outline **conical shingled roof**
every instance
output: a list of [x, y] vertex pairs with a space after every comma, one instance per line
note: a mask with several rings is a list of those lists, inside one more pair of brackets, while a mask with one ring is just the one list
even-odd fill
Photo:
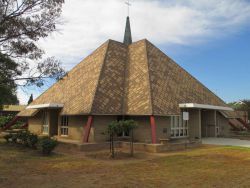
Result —
[[[82, 115], [86, 114], [101, 115], [158, 115], [163, 116], [180, 114], [179, 103], [194, 103], [221, 106], [227, 106], [224, 102], [162, 52], [147, 40], [142, 40], [128, 45], [111, 40], [100, 46], [100, 47], [75, 67], [61, 80], [55, 84], [29, 105], [53, 103], [58, 103], [65, 104], [60, 114], [69, 115]], [[19, 116], [31, 116], [38, 110], [32, 109], [27, 109], [19, 113]]]

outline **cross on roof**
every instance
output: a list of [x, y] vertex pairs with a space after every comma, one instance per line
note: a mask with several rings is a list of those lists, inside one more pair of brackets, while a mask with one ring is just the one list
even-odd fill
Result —
[[127, 5], [128, 9], [128, 17], [129, 15], [129, 8], [131, 5], [130, 0], [128, 0], [124, 3]]

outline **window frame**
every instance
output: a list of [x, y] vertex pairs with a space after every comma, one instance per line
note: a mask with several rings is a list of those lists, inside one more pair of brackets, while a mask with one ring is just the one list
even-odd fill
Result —
[[61, 116], [60, 127], [60, 136], [67, 137], [69, 134], [69, 117], [64, 115], [65, 116]]
[[187, 138], [189, 135], [189, 128], [188, 121], [183, 120], [182, 116], [178, 115], [174, 116], [172, 116], [170, 117], [170, 121], [171, 133], [170, 131], [171, 138]]

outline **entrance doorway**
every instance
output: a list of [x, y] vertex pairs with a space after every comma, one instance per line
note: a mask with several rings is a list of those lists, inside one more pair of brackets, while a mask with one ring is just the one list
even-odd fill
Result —
[[58, 109], [45, 109], [41, 112], [43, 112], [42, 125], [42, 134], [50, 136], [53, 136], [58, 135], [58, 117], [59, 113]]
[[219, 133], [219, 127], [217, 125], [216, 115], [216, 111], [214, 110], [201, 110], [201, 133], [202, 137], [217, 137], [217, 136]]
[[42, 134], [47, 135], [49, 134], [49, 116], [48, 111], [44, 110], [43, 113], [43, 117], [42, 130]]

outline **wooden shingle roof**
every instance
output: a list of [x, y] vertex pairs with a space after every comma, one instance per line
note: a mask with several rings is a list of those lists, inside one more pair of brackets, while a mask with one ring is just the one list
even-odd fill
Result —
[[[61, 80], [56, 83], [29, 105], [52, 103], [57, 103], [64, 104], [60, 114], [67, 115], [82, 115], [86, 114], [101, 115], [159, 115], [163, 116], [180, 114], [179, 103], [194, 103], [221, 106], [227, 106], [222, 100], [209, 90], [166, 55], [147, 40], [143, 40], [127, 45], [111, 40], [100, 46], [100, 47], [76, 66]], [[34, 109], [26, 109], [19, 113], [19, 116], [31, 116], [38, 110]]]

